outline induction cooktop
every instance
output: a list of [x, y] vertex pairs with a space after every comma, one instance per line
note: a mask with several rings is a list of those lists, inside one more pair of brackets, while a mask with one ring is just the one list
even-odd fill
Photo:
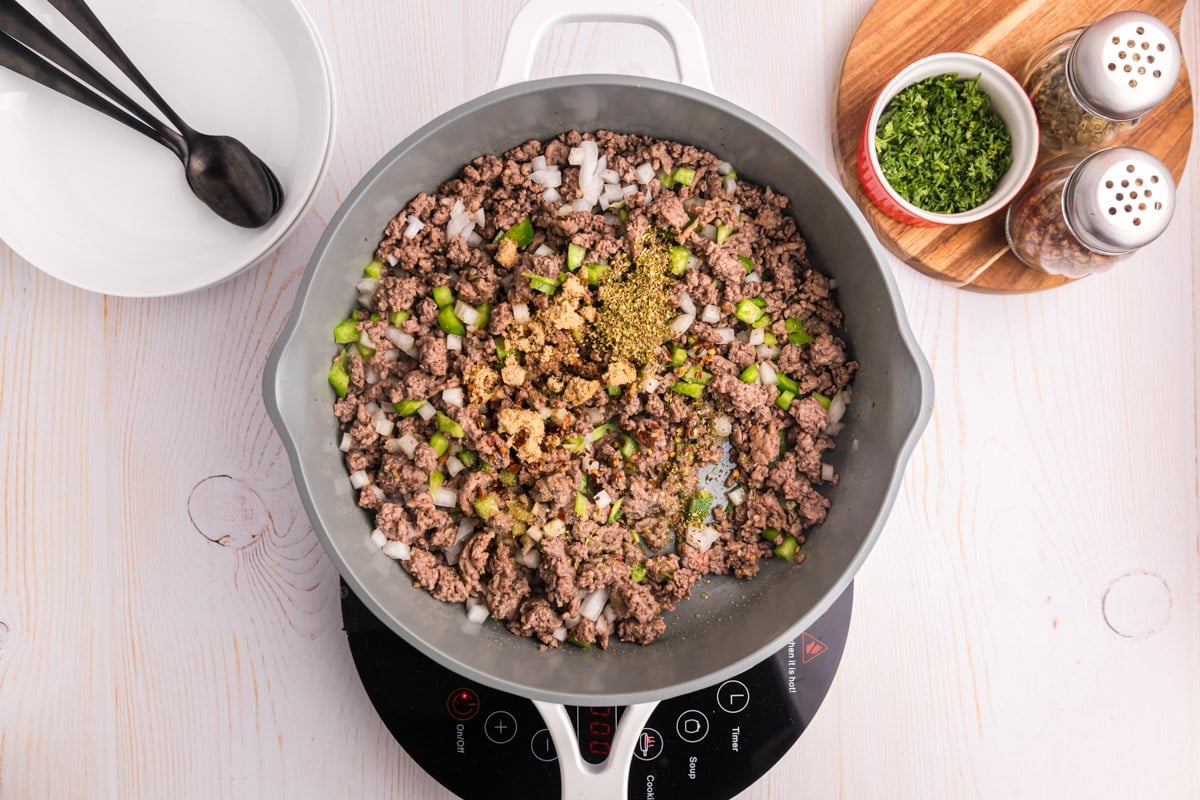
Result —
[[[728, 800], [766, 774], [791, 748], [810, 723], [826, 695], [841, 660], [851, 617], [853, 588], [852, 584], [814, 624], [775, 654], [737, 676], [692, 693], [662, 700], [642, 729], [633, 756], [627, 795], [632, 800]], [[404, 750], [437, 781], [464, 800], [494, 800], [498, 798], [559, 798], [557, 751], [532, 701], [469, 681], [430, 660], [384, 626], [343, 583], [342, 608], [344, 627], [359, 676], [378, 714]], [[624, 707], [568, 707], [584, 760], [598, 764], [606, 758]], [[421, 687], [420, 691], [401, 691], [401, 685]]]

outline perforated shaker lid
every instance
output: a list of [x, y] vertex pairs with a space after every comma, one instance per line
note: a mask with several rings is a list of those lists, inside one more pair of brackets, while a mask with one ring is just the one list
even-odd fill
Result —
[[1175, 184], [1169, 171], [1163, 163], [1147, 152], [1132, 147], [1117, 147], [1099, 151], [1090, 155], [1075, 168], [1065, 189], [1063, 201], [1066, 222], [1083, 245], [1102, 254], [1115, 255], [1129, 252], [1148, 244], [1162, 234], [1170, 222], [1175, 207]]
[[1067, 75], [1076, 98], [1087, 111], [1110, 120], [1130, 120], [1141, 116], [1163, 101], [1172, 91], [1179, 74], [1181, 57], [1178, 41], [1168, 26], [1156, 17], [1143, 12], [1127, 11], [1113, 14], [1090, 25], [1079, 37], [1068, 54]]

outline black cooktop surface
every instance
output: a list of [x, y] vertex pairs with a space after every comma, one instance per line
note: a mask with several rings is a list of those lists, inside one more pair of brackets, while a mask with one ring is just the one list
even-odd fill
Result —
[[[727, 800], [757, 781], [788, 751], [808, 726], [830, 687], [843, 652], [851, 616], [852, 584], [821, 618], [786, 647], [748, 671], [707, 688], [661, 702], [639, 735], [631, 770], [627, 797], [639, 800]], [[370, 698], [387, 727], [410, 756], [435, 779], [465, 800], [559, 797], [559, 777], [554, 744], [531, 701], [469, 681], [435, 664], [381, 624], [343, 584], [342, 603], [344, 626], [358, 672]], [[569, 707], [584, 758], [595, 763], [605, 760], [623, 707]]]

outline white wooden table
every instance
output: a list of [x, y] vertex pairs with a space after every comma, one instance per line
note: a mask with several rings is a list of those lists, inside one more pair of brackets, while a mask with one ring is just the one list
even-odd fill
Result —
[[[450, 796], [401, 751], [380, 722], [356, 678], [340, 623], [336, 574], [307, 523], [259, 394], [263, 361], [288, 312], [307, 256], [342, 198], [381, 155], [422, 122], [490, 88], [507, 23], [521, 0], [306, 0], [331, 52], [340, 92], [337, 152], [314, 208], [296, 233], [260, 265], [224, 286], [167, 301], [118, 301], [59, 284], [0, 247], [0, 798], [445, 798]], [[1200, 605], [1197, 450], [1200, 239], [1194, 231], [1200, 187], [1195, 140], [1174, 224], [1160, 240], [1112, 273], [1037, 296], [995, 297], [949, 289], [893, 262], [908, 314], [936, 374], [938, 405], [882, 539], [857, 581], [851, 637], [831, 695], [800, 742], [745, 798], [1192, 798], [1200, 796]], [[747, 2], [694, 1], [721, 93], [785, 130], [831, 169], [831, 95], [842, 53], [870, 0]], [[672, 60], [657, 33], [621, 26], [562, 27], [540, 48], [537, 75], [608, 70], [673, 79]], [[1194, 2], [1184, 14], [1183, 46], [1191, 70], [1200, 62], [1200, 26]]]

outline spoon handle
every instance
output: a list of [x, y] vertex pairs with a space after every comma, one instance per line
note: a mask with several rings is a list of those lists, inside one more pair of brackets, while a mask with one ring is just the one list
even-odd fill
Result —
[[74, 79], [4, 32], [0, 30], [0, 65], [26, 77], [108, 116], [172, 150], [182, 157], [178, 148], [179, 142], [166, 138], [160, 131], [148, 126], [111, 102]]
[[182, 137], [170, 129], [160, 120], [128, 96], [71, 49], [59, 38], [28, 11], [14, 0], [0, 0], [0, 30], [44, 58], [54, 63], [94, 89], [119, 104], [139, 118], [148, 126], [158, 131], [160, 137], [171, 142], [170, 147], [183, 159], [184, 145]]
[[192, 130], [173, 110], [151, 85], [120, 47], [84, 0], [49, 0], [50, 4], [66, 18], [134, 83], [185, 137]]

